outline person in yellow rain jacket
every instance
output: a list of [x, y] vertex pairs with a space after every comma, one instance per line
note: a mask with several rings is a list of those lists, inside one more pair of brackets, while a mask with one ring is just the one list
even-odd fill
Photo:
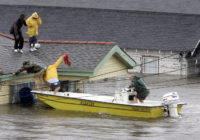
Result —
[[60, 82], [58, 78], [58, 76], [57, 69], [59, 65], [62, 61], [65, 56], [65, 54], [63, 54], [53, 65], [49, 65], [46, 70], [45, 80], [49, 83], [52, 90], [54, 90], [54, 94], [56, 94], [60, 89]]
[[34, 51], [37, 50], [35, 47], [36, 42], [37, 44], [38, 29], [39, 24], [42, 24], [42, 20], [41, 19], [38, 15], [37, 12], [34, 12], [26, 21], [27, 27], [28, 25], [28, 29], [27, 33], [29, 37], [29, 39], [30, 51]]

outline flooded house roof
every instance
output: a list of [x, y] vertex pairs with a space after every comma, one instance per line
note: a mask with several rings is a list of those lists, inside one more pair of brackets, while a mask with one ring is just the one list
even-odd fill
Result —
[[179, 13], [181, 13], [200, 14], [200, 10], [199, 7], [200, 1], [198, 0], [191, 0], [193, 1], [185, 0], [83, 0], [44, 0], [46, 1], [38, 0], [16, 0], [0, 0], [0, 4], [15, 5], [31, 5], [44, 6], [69, 7], [90, 8], [102, 9], [106, 9], [127, 10], [148, 11], [158, 12]]
[[0, 36], [0, 66], [2, 70], [4, 75], [7, 74], [11, 74], [17, 71], [22, 65], [23, 61], [28, 60], [44, 68], [45, 68], [49, 65], [54, 64], [57, 59], [64, 53], [68, 53], [69, 54], [69, 58], [71, 62], [71, 67], [68, 67], [63, 61], [59, 66], [58, 71], [79, 72], [85, 72], [86, 74], [93, 73], [97, 66], [104, 60], [106, 56], [115, 54], [118, 55], [119, 59], [121, 59], [127, 67], [128, 68], [132, 68], [133, 66], [134, 61], [127, 55], [113, 42], [94, 42], [72, 41], [48, 41], [43, 40], [38, 41], [44, 43], [41, 43], [41, 47], [38, 51], [32, 52], [29, 51], [29, 48], [28, 43], [25, 43], [24, 48], [23, 47], [24, 52], [23, 54], [19, 53], [15, 53], [13, 50], [13, 45], [14, 41], [10, 39], [3, 36]]
[[[42, 19], [43, 23], [39, 28], [39, 34], [38, 39], [45, 40], [63, 40], [77, 41], [75, 40], [84, 41], [112, 41], [117, 43], [121, 48], [140, 49], [144, 49], [178, 51], [185, 51], [192, 50], [199, 39], [200, 29], [200, 16], [198, 15], [175, 14], [163, 13], [149, 12], [145, 12], [122, 10], [94, 9], [79, 8], [59, 7], [35, 6], [23, 6], [0, 5], [1, 16], [0, 17], [0, 32], [7, 34], [9, 33], [10, 26], [12, 25], [14, 19], [16, 19], [21, 13], [25, 13], [27, 17], [31, 15], [34, 11], [37, 11]], [[24, 37], [27, 38], [29, 37], [25, 34], [26, 31], [26, 27], [23, 28]]]

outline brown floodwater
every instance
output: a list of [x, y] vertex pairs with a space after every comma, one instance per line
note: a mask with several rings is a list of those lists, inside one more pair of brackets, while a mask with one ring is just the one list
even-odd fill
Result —
[[[177, 91], [180, 97], [180, 100], [188, 103], [182, 108], [180, 117], [176, 118], [165, 117], [157, 119], [143, 119], [124, 117], [107, 115], [105, 114], [97, 114], [80, 112], [62, 111], [50, 108], [42, 103], [37, 101], [35, 105], [31, 107], [25, 107], [18, 104], [0, 105], [0, 139], [6, 140], [15, 139], [19, 140], [24, 139], [38, 140], [55, 139], [60, 139], [81, 140], [85, 139], [90, 140], [100, 140], [105, 139], [114, 140], [118, 139], [129, 140], [151, 139], [156, 140], [177, 139], [186, 140], [190, 139], [194, 140], [198, 140], [200, 136], [199, 132], [200, 128], [200, 78], [195, 78], [193, 77], [188, 79], [183, 77], [169, 76], [151, 76], [145, 77], [145, 81], [150, 89], [151, 92], [147, 99], [154, 100], [161, 100], [163, 94], [173, 91]], [[114, 80], [107, 80], [97, 83], [91, 83], [86, 86], [86, 91], [91, 93], [113, 95], [115, 90], [119, 89], [128, 85], [128, 78], [121, 77]]]

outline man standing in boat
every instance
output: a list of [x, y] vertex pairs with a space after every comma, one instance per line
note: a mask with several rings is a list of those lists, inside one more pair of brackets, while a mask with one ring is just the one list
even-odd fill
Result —
[[46, 70], [45, 80], [50, 84], [51, 91], [52, 90], [54, 91], [54, 95], [55, 94], [59, 91], [61, 86], [60, 87], [60, 82], [58, 78], [58, 74], [57, 69], [61, 62], [62, 62], [63, 58], [64, 58], [66, 64], [67, 62], [68, 66], [71, 66], [71, 63], [68, 57], [68, 55], [69, 54], [65, 53], [52, 65], [49, 65]]
[[134, 103], [138, 103], [138, 99], [142, 104], [144, 99], [145, 101], [145, 99], [148, 95], [149, 94], [149, 90], [146, 86], [142, 78], [132, 75], [130, 77], [131, 85], [130, 83], [129, 88], [134, 88], [135, 92], [136, 90], [137, 95], [133, 97], [135, 98], [133, 100]]

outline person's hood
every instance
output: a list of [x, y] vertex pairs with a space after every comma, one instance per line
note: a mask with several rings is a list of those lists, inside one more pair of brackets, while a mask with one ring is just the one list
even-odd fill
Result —
[[37, 13], [38, 12], [34, 12], [32, 15], [33, 18], [38, 18], [39, 17]]

